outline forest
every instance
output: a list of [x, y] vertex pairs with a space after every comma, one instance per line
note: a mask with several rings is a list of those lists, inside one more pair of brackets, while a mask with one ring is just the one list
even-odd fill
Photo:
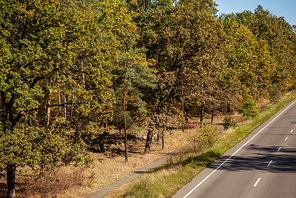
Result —
[[7, 179], [8, 197], [15, 197], [16, 171], [18, 167], [27, 167], [43, 169], [49, 164], [56, 167], [88, 163], [91, 159], [88, 154], [95, 140], [99, 142], [98, 152], [104, 152], [104, 137], [111, 128], [118, 130], [125, 142], [125, 160], [128, 161], [127, 139], [129, 131], [138, 126], [147, 128], [145, 152], [149, 154], [153, 136], [157, 135], [161, 137], [164, 145], [165, 132], [178, 128], [184, 130], [189, 117], [199, 117], [199, 127], [203, 127], [205, 113], [215, 116], [218, 112], [227, 115], [235, 110], [249, 118], [256, 117], [258, 113], [258, 101], [263, 97], [275, 103], [288, 90], [294, 90], [296, 86], [296, 26], [288, 24], [283, 17], [277, 17], [260, 5], [253, 11], [246, 11], [239, 13], [217, 15], [217, 5], [214, 0], [160, 0], [156, 1], [142, 0], [21, 0], [0, 0], [0, 176]]

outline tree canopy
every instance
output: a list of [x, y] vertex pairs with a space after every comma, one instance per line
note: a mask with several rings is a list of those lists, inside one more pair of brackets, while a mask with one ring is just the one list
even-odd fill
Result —
[[[211, 0], [184, 0], [180, 1], [164, 0], [157, 1], [137, 0], [122, 1], [118, 0], [42, 0], [32, 1], [0, 0], [0, 170], [6, 170], [9, 197], [15, 197], [15, 174], [17, 166], [28, 166], [42, 168], [47, 165], [55, 166], [72, 165], [87, 161], [87, 151], [92, 141], [108, 129], [104, 128], [108, 123], [119, 129], [125, 129], [125, 141], [127, 141], [127, 131], [131, 126], [148, 124], [151, 129], [159, 130], [164, 138], [164, 129], [183, 126], [188, 116], [199, 116], [202, 125], [205, 111], [214, 115], [214, 111], [229, 113], [230, 109], [238, 110], [251, 105], [256, 115], [257, 101], [263, 97], [276, 102], [284, 91], [295, 88], [296, 42], [295, 26], [291, 26], [283, 17], [277, 17], [259, 5], [254, 12], [246, 11], [240, 13], [217, 16], [217, 5]], [[148, 129], [146, 146], [150, 148], [149, 141], [153, 133]]]

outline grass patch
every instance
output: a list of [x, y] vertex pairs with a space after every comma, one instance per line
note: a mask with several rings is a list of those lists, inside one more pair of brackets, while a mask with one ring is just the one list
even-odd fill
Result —
[[186, 151], [184, 151], [166, 162], [166, 163], [158, 167], [152, 171], [137, 178], [132, 182], [106, 195], [106, 197], [170, 197], [186, 184], [190, 182], [193, 178], [213, 162], [218, 159], [227, 151], [247, 136], [260, 125], [266, 121], [291, 101], [295, 98], [296, 92], [293, 92], [279, 102], [270, 107], [266, 110], [260, 113], [258, 117], [252, 120], [250, 120], [246, 123], [231, 130], [223, 131], [218, 141], [210, 148], [206, 148], [196, 144], [194, 145]]

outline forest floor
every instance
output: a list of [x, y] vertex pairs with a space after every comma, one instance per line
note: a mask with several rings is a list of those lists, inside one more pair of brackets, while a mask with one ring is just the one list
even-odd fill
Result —
[[[163, 151], [161, 141], [156, 141], [152, 144], [150, 153], [144, 153], [146, 133], [145, 130], [140, 129], [129, 132], [128, 151], [128, 162], [125, 162], [124, 151], [123, 134], [121, 135], [115, 130], [111, 131], [106, 137], [106, 152], [102, 153], [94, 152], [89, 152], [93, 161], [89, 166], [77, 167], [62, 167], [48, 171], [44, 174], [37, 173], [28, 168], [19, 168], [16, 177], [16, 190], [17, 197], [85, 197], [94, 193], [113, 183], [127, 175], [147, 165], [160, 158], [169, 154], [175, 150], [195, 141], [200, 128], [193, 129], [187, 129], [183, 133], [181, 129], [170, 131], [165, 136], [165, 148]], [[215, 115], [213, 125], [221, 132], [223, 128], [222, 124], [224, 117], [223, 115]], [[5, 197], [7, 191], [5, 178], [0, 179], [0, 197]], [[272, 103], [265, 101], [261, 101], [260, 110], [266, 109]], [[242, 115], [235, 114], [231, 116], [240, 123], [243, 121]], [[198, 118], [193, 118], [188, 121], [193, 124], [199, 122]], [[210, 123], [210, 115], [209, 114], [204, 121]]]
[[[165, 136], [165, 149], [162, 151], [162, 142], [155, 140], [151, 147], [151, 153], [144, 153], [147, 132], [144, 130], [135, 131], [130, 135], [128, 143], [128, 162], [125, 163], [123, 135], [119, 136], [117, 131], [110, 132], [111, 136], [107, 136], [106, 142], [108, 146], [105, 153], [89, 153], [94, 161], [90, 168], [86, 169], [85, 173], [86, 179], [89, 175], [94, 179], [86, 185], [76, 188], [68, 189], [57, 197], [84, 197], [96, 192], [113, 183], [127, 175], [136, 171], [162, 157], [167, 155], [180, 148], [191, 143], [196, 139], [199, 128], [192, 129], [187, 129], [183, 132], [179, 129], [168, 132]], [[223, 127], [221, 124], [222, 117], [217, 116], [214, 120], [214, 124], [217, 129], [222, 129]], [[191, 119], [190, 123], [196, 123], [197, 119]], [[205, 120], [210, 122], [210, 119]]]

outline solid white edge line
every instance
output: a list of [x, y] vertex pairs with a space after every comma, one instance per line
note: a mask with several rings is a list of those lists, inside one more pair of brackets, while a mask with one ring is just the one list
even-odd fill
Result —
[[267, 166], [270, 166], [273, 160], [271, 160]]
[[[296, 100], [293, 102], [288, 106], [280, 113], [267, 124], [258, 132], [244, 144], [229, 157], [221, 164], [214, 170], [205, 178], [189, 192], [182, 198], [186, 198], [195, 190], [205, 181], [219, 169], [238, 152], [247, 144], [254, 138], [259, 134], [268, 126], [281, 115], [296, 102]], [[260, 181], [260, 178], [259, 179]]]
[[281, 148], [280, 146], [279, 149], [277, 151], [278, 153], [281, 149]]
[[258, 178], [258, 179], [254, 185], [253, 187], [256, 187], [259, 182], [261, 179], [262, 178]]

